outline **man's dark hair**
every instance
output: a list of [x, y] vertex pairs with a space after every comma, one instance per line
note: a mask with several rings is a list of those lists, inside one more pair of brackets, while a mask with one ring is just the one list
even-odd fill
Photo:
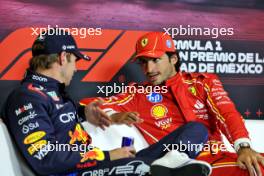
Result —
[[51, 54], [49, 55], [39, 55], [34, 57], [30, 59], [29, 64], [29, 69], [33, 71], [36, 71], [38, 69], [47, 69], [51, 68], [51, 66], [54, 62], [58, 62], [58, 58], [60, 56], [57, 54]]
[[[61, 54], [49, 54], [47, 55], [39, 55], [34, 57], [30, 59], [29, 64], [29, 69], [33, 71], [36, 71], [38, 69], [45, 69], [43, 70], [51, 68], [51, 65], [56, 62], [59, 62], [59, 55]], [[70, 53], [67, 53], [66, 56], [68, 62], [70, 62]]]
[[175, 65], [175, 69], [178, 73], [180, 71], [180, 67], [181, 63], [179, 54], [177, 50], [174, 52], [166, 52], [166, 53], [168, 56], [170, 60], [171, 56], [175, 54], [177, 58], [177, 63]]

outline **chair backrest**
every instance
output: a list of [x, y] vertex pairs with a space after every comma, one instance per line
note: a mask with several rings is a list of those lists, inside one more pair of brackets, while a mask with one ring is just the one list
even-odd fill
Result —
[[12, 140], [10, 135], [5, 124], [3, 123], [1, 119], [0, 120], [0, 161], [1, 159], [0, 169], [1, 175], [12, 176], [36, 176], [28, 166], [24, 159], [18, 151], [17, 148]]

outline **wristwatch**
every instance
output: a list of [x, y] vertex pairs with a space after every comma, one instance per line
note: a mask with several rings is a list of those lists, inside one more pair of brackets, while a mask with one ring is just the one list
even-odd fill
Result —
[[250, 143], [246, 142], [243, 142], [239, 143], [237, 150], [238, 151], [242, 148], [251, 148]]

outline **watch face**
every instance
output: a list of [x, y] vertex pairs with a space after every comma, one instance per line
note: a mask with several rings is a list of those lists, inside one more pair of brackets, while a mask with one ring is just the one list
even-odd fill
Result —
[[243, 143], [240, 143], [236, 149], [237, 153], [240, 149], [245, 148], [251, 148], [250, 143], [246, 142], [241, 142]]
[[249, 143], [243, 143], [239, 144], [240, 148], [246, 148], [250, 147]]

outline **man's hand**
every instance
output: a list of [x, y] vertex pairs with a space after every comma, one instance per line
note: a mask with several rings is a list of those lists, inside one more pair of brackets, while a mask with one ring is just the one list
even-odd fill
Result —
[[111, 119], [114, 124], [125, 124], [129, 126], [132, 126], [132, 124], [137, 123], [142, 123], [143, 121], [144, 120], [139, 117], [139, 113], [135, 112], [119, 112], [121, 113], [116, 113], [111, 115]]
[[134, 158], [136, 153], [136, 152], [134, 148], [135, 147], [121, 147], [123, 148], [119, 148], [109, 151], [110, 157], [110, 159], [111, 161], [119, 159], [128, 158]]
[[96, 126], [98, 126], [103, 130], [111, 124], [111, 120], [110, 120], [109, 116], [107, 116], [103, 110], [98, 107], [103, 103], [100, 100], [99, 101], [95, 101], [85, 106], [85, 112], [86, 120]]
[[237, 162], [240, 168], [243, 169], [248, 169], [250, 176], [254, 176], [254, 174], [255, 170], [258, 176], [262, 176], [261, 171], [259, 164], [260, 162], [264, 167], [264, 157], [250, 148], [241, 148], [238, 152], [238, 157]]

